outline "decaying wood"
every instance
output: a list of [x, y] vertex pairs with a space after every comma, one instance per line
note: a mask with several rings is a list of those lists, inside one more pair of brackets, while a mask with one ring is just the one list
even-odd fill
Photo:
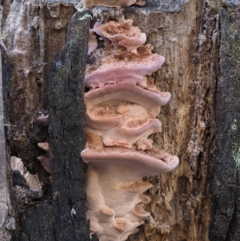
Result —
[[[67, 24], [74, 11], [73, 6], [57, 4], [52, 5], [34, 2], [28, 3], [14, 2], [8, 7], [7, 3], [5, 10], [6, 19], [4, 29], [8, 36], [6, 42], [7, 50], [5, 63], [10, 66], [11, 72], [8, 76], [5, 72], [5, 77], [9, 77], [8, 82], [9, 90], [5, 86], [5, 91], [9, 91], [8, 106], [8, 121], [10, 125], [8, 136], [13, 155], [20, 156], [30, 171], [38, 171], [42, 180], [45, 184], [48, 176], [42, 168], [36, 159], [36, 155], [39, 151], [36, 143], [46, 138], [47, 129], [36, 122], [36, 115], [44, 111], [38, 110], [46, 107], [46, 89], [49, 83], [49, 111], [52, 119], [49, 129], [49, 141], [51, 146], [54, 142], [51, 153], [54, 169], [52, 176], [52, 199], [48, 190], [45, 197], [46, 202], [37, 200], [29, 200], [21, 207], [13, 201], [17, 215], [15, 217], [18, 224], [17, 229], [12, 236], [13, 240], [89, 240], [88, 225], [85, 218], [85, 200], [84, 185], [85, 181], [84, 174], [85, 168], [80, 159], [79, 153], [84, 146], [84, 133], [83, 129], [85, 112], [82, 96], [82, 83], [84, 75], [88, 38], [89, 19], [81, 18], [85, 13], [75, 15], [69, 26], [67, 44], [65, 42], [67, 31]], [[65, 44], [65, 49], [50, 71], [50, 67], [55, 55], [60, 52]], [[18, 17], [13, 24], [13, 15]], [[46, 77], [50, 73], [48, 84]], [[28, 209], [26, 205], [33, 208]], [[59, 98], [64, 95], [64, 99]]]
[[220, 59], [219, 64], [219, 72], [216, 93], [216, 111], [215, 115], [216, 123], [215, 143], [216, 141], [215, 161], [213, 181], [211, 187], [213, 204], [212, 219], [210, 230], [210, 240], [226, 241], [238, 241], [240, 237], [240, 175], [239, 171], [240, 165], [240, 78], [239, 80], [240, 72], [239, 66], [240, 62], [240, 31], [239, 27], [240, 21], [240, 15], [238, 10], [234, 7], [233, 9], [220, 9], [219, 14], [221, 32], [221, 36], [219, 54]]
[[[11, 220], [9, 216], [8, 215], [9, 212], [8, 207], [8, 197], [7, 170], [6, 146], [5, 135], [4, 113], [3, 92], [2, 85], [3, 87], [2, 72], [2, 51], [0, 46], [0, 240], [5, 241], [6, 241], [10, 240], [11, 236], [9, 229], [11, 229]], [[0, 6], [0, 33], [1, 35], [2, 16], [2, 6]], [[3, 34], [0, 37], [1, 38], [3, 38]], [[12, 220], [13, 222], [13, 227], [14, 225], [14, 220]]]
[[72, 19], [69, 26], [66, 46], [64, 51], [55, 62], [50, 71], [48, 86], [48, 97], [50, 120], [49, 131], [50, 159], [53, 167], [52, 178], [52, 204], [39, 204], [33, 210], [29, 210], [22, 216], [22, 236], [21, 240], [74, 240], [78, 241], [89, 240], [88, 225], [85, 216], [85, 193], [84, 189], [85, 183], [85, 174], [86, 168], [79, 155], [80, 151], [85, 147], [84, 126], [85, 111], [83, 99], [83, 85], [88, 39], [89, 18], [84, 18], [85, 11], [81, 14], [76, 14]]
[[[163, 107], [159, 117], [163, 126], [162, 134], [152, 136], [156, 146], [178, 156], [181, 162], [179, 166], [174, 172], [149, 179], [154, 186], [148, 193], [152, 200], [147, 208], [152, 214], [152, 218], [141, 228], [140, 232], [128, 239], [134, 241], [200, 241], [239, 241], [239, 148], [240, 144], [239, 131], [239, 56], [239, 24], [238, 1], [219, 0], [183, 1], [168, 1], [148, 0], [145, 7], [131, 7], [123, 9], [124, 18], [132, 18], [135, 24], [148, 35], [147, 42], [153, 45], [153, 51], [166, 57], [166, 63], [154, 76], [156, 84], [161, 91], [169, 91], [172, 95], [170, 103]], [[77, 94], [82, 92], [82, 87], [76, 88], [78, 57], [80, 47], [76, 45], [76, 41], [80, 41], [76, 33], [85, 26], [74, 27], [75, 32], [68, 36], [67, 53], [72, 53], [57, 59], [50, 83], [49, 101], [47, 100], [48, 76], [53, 59], [65, 46], [67, 31], [67, 24], [74, 11], [73, 3], [68, 1], [64, 4], [52, 3], [47, 4], [40, 1], [5, 1], [3, 15], [3, 27], [4, 33], [8, 33], [5, 43], [7, 50], [4, 56], [3, 75], [8, 145], [11, 150], [11, 154], [20, 157], [29, 171], [38, 174], [43, 182], [44, 194], [43, 199], [30, 201], [20, 208], [14, 201], [17, 230], [12, 236], [14, 240], [83, 240], [87, 232], [87, 224], [83, 230], [79, 230], [79, 224], [85, 223], [84, 216], [75, 216], [75, 212], [84, 215], [84, 193], [79, 183], [84, 181], [84, 167], [79, 160], [78, 154], [84, 143], [84, 134], [73, 131], [75, 124], [83, 129], [84, 107]], [[52, 151], [53, 173], [53, 200], [51, 196], [49, 177], [36, 158], [41, 152], [37, 146], [38, 142], [47, 141], [48, 136], [47, 129], [36, 122], [36, 116], [47, 111], [53, 116], [49, 130], [49, 144], [58, 148]], [[120, 10], [97, 7], [93, 9], [94, 21], [98, 19], [105, 21], [119, 18]], [[76, 102], [82, 107], [78, 113], [73, 112]], [[59, 88], [61, 82], [68, 90]], [[70, 111], [70, 115], [65, 115], [65, 110]], [[69, 62], [70, 54], [73, 62]]]
[[[160, 12], [156, 11], [146, 12], [142, 10], [131, 12], [130, 8], [126, 13], [128, 18], [133, 18], [135, 23], [148, 34], [148, 42], [154, 46], [154, 50], [166, 57], [166, 63], [155, 76], [156, 83], [161, 90], [170, 92], [172, 96], [170, 103], [163, 107], [160, 116], [163, 126], [163, 134], [154, 136], [155, 145], [179, 156], [181, 161], [180, 165], [173, 173], [152, 178], [153, 187], [149, 193], [152, 200], [149, 208], [153, 217], [148, 224], [144, 225], [142, 232], [130, 240], [208, 240], [208, 231], [211, 210], [207, 182], [209, 152], [208, 148], [213, 138], [213, 97], [216, 75], [214, 61], [217, 57], [218, 23], [217, 15], [209, 8], [203, 8], [202, 2], [191, 1], [186, 4], [183, 12], [174, 13], [170, 11]], [[203, 15], [206, 20], [201, 21], [195, 17]]]

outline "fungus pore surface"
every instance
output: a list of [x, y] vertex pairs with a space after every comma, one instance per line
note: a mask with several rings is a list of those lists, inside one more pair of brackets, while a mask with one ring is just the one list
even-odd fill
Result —
[[[179, 163], [178, 158], [162, 150], [154, 149], [152, 140], [148, 136], [161, 131], [161, 123], [156, 117], [160, 112], [160, 108], [170, 100], [170, 93], [159, 91], [154, 85], [154, 81], [150, 74], [156, 71], [163, 65], [165, 58], [158, 54], [153, 54], [150, 45], [144, 45], [147, 36], [137, 27], [132, 26], [133, 20], [120, 19], [119, 22], [111, 21], [104, 24], [97, 22], [89, 33], [95, 32], [98, 38], [104, 39], [104, 47], [91, 50], [95, 60], [93, 64], [86, 67], [85, 84], [86, 124], [86, 149], [81, 152], [82, 160], [88, 164], [86, 192], [87, 193], [86, 212], [87, 218], [90, 222], [91, 235], [95, 233], [101, 241], [122, 241], [127, 239], [129, 235], [138, 232], [138, 227], [144, 223], [144, 219], [150, 216], [150, 213], [144, 210], [144, 205], [150, 202], [149, 198], [143, 193], [151, 187], [150, 183], [142, 180], [143, 177], [156, 175], [172, 171]], [[137, 1], [100, 1], [98, 2], [111, 4], [116, 3], [122, 6], [131, 5]], [[93, 6], [97, 1], [90, 1]]]

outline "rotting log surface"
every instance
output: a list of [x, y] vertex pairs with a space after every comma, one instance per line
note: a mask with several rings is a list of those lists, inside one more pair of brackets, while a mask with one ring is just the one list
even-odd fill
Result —
[[[179, 168], [172, 174], [159, 176], [151, 179], [154, 186], [149, 193], [152, 199], [149, 209], [153, 215], [153, 220], [143, 226], [140, 233], [130, 239], [136, 241], [176, 240], [181, 241], [239, 241], [239, 172], [236, 168], [236, 160], [239, 160], [239, 74], [239, 18], [237, 13], [225, 6], [219, 14], [219, 7], [223, 6], [222, 2], [239, 5], [239, 0], [176, 1], [161, 1], [153, 0], [153, 3], [161, 2], [163, 8], [156, 8], [147, 0], [146, 8], [129, 7], [124, 12], [128, 18], [133, 18], [135, 23], [148, 35], [148, 43], [153, 44], [153, 50], [166, 57], [166, 63], [154, 77], [159, 88], [173, 93], [169, 104], [163, 108], [160, 118], [163, 122], [163, 135], [154, 136], [154, 142], [159, 146], [179, 156], [181, 161]], [[53, 13], [59, 9], [59, 17], [52, 17], [43, 2], [31, 0], [31, 5], [26, 1], [4, 1], [4, 21], [10, 12], [14, 17], [14, 22], [10, 19], [4, 22], [4, 29], [10, 32], [5, 42], [8, 50], [4, 58], [4, 85], [5, 109], [8, 114], [8, 139], [12, 154], [22, 158], [27, 169], [41, 175], [44, 171], [36, 159], [38, 149], [36, 143], [44, 140], [40, 138], [42, 128], [36, 132], [36, 123], [32, 123], [32, 116], [37, 108], [46, 108], [47, 103], [44, 91], [48, 83], [44, 77], [55, 54], [61, 50], [65, 43], [66, 30], [65, 25], [74, 10], [73, 5], [58, 4], [54, 6]], [[74, 204], [61, 203], [59, 198], [55, 198], [52, 205], [45, 203], [37, 207], [26, 204], [27, 211], [18, 219], [22, 222], [17, 225], [20, 232], [13, 236], [13, 240], [57, 240], [55, 234], [61, 235], [59, 228], [65, 225]], [[210, 196], [208, 192], [209, 181], [207, 177], [214, 167], [214, 180], [211, 186], [212, 193], [212, 207], [210, 204]], [[216, 93], [216, 74], [219, 57], [221, 74], [218, 80]], [[211, 158], [215, 145], [209, 146], [215, 134], [216, 141], [215, 157]], [[62, 178], [54, 184], [54, 191], [61, 185]], [[216, 101], [216, 115], [214, 120], [212, 104]], [[221, 36], [220, 55], [217, 54], [219, 36]], [[63, 210], [68, 216], [54, 217]], [[28, 31], [21, 31], [21, 35], [16, 35], [16, 30], [21, 28]], [[72, 177], [71, 172], [64, 172], [65, 178]], [[212, 222], [210, 233], [210, 240], [208, 235], [210, 218]], [[217, 133], [213, 127], [216, 119]], [[25, 55], [22, 50], [32, 54]], [[63, 190], [60, 195], [67, 195]], [[54, 178], [58, 177], [54, 170]], [[82, 221], [74, 219], [78, 224]], [[16, 236], [22, 232], [22, 237]], [[73, 240], [71, 235], [68, 240]], [[25, 73], [26, 69], [31, 71]]]
[[80, 151], [85, 148], [84, 126], [85, 110], [83, 98], [83, 84], [88, 40], [89, 18], [79, 19], [85, 15], [85, 11], [80, 15], [76, 13], [69, 24], [68, 37], [65, 49], [54, 63], [50, 72], [49, 79], [48, 95], [50, 120], [49, 131], [50, 157], [53, 168], [52, 179], [52, 204], [41, 204], [23, 214], [21, 226], [22, 230], [22, 236], [20, 240], [25, 241], [29, 240], [34, 241], [67, 241], [71, 240], [78, 241], [82, 241], [89, 240], [88, 225], [85, 216], [85, 194], [84, 190], [85, 182], [85, 172], [86, 168], [80, 157]]
[[[83, 97], [83, 82], [84, 78], [88, 44], [88, 32], [90, 19], [88, 17], [84, 18], [85, 12], [80, 15], [77, 13], [70, 23], [67, 40], [65, 54], [61, 55], [58, 61], [54, 63], [54, 68], [50, 74], [48, 92], [48, 97], [50, 121], [49, 131], [50, 159], [52, 163], [53, 171], [52, 175], [53, 179], [52, 188], [54, 206], [54, 212], [58, 213], [61, 209], [56, 225], [59, 233], [56, 233], [56, 240], [75, 240], [83, 241], [89, 239], [88, 230], [85, 218], [85, 175], [86, 167], [80, 157], [80, 153], [85, 147], [84, 125], [85, 121], [85, 107]], [[78, 20], [82, 16], [83, 20]]]
[[238, 10], [234, 9], [221, 9], [219, 14], [221, 27], [221, 36], [219, 57], [220, 61], [219, 68], [219, 74], [216, 93], [216, 129], [215, 138], [216, 142], [214, 178], [212, 184], [212, 202], [213, 206], [212, 215], [212, 219], [210, 231], [210, 241], [240, 241], [240, 77], [240, 57], [240, 31], [239, 27], [240, 23], [240, 15]]
[[[2, 62], [2, 51], [0, 48], [0, 240], [4, 241], [9, 239], [10, 237], [10, 233], [9, 233], [7, 228], [6, 227], [8, 217], [8, 208], [7, 201], [8, 197], [7, 180], [7, 171], [6, 146], [5, 135], [4, 114], [3, 89], [2, 88], [3, 84], [2, 71], [3, 73]], [[1, 34], [2, 18], [2, 5], [0, 5], [0, 32]]]

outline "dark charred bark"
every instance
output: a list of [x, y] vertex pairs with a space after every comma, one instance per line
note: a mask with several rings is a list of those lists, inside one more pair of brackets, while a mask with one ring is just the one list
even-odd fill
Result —
[[[148, 194], [152, 200], [148, 207], [153, 219], [141, 227], [139, 233], [128, 239], [136, 241], [176, 240], [181, 241], [240, 241], [240, 231], [240, 93], [240, 28], [239, 0], [203, 0], [199, 1], [173, 0], [146, 0], [146, 6], [142, 7], [133, 6], [124, 8], [123, 12], [126, 18], [132, 18], [134, 22], [148, 37], [147, 43], [153, 44], [153, 51], [166, 56], [166, 63], [158, 73], [154, 74], [156, 85], [163, 91], [170, 91], [173, 97], [168, 105], [163, 107], [160, 118], [163, 125], [163, 134], [153, 137], [155, 145], [179, 156], [181, 162], [178, 168], [172, 173], [151, 178], [153, 187]], [[37, 173], [47, 189], [41, 199], [30, 199], [22, 206], [12, 197], [13, 210], [9, 209], [9, 214], [16, 223], [16, 230], [12, 234], [12, 241], [80, 241], [89, 240], [88, 225], [85, 218], [85, 195], [84, 191], [86, 166], [82, 161], [79, 154], [85, 146], [84, 128], [85, 108], [83, 100], [83, 83], [86, 58], [89, 19], [78, 14], [70, 22], [66, 44], [66, 24], [73, 13], [75, 1], [67, 0], [60, 4], [58, 0], [49, 2], [31, 0], [31, 4], [26, 1], [4, 1], [3, 28], [10, 33], [5, 41], [7, 50], [3, 52], [3, 93], [5, 109], [5, 125], [9, 155], [21, 158], [27, 170], [33, 174]], [[52, 184], [48, 181], [48, 175], [36, 158], [41, 152], [36, 143], [46, 141], [48, 134], [51, 151], [50, 155], [53, 169]], [[121, 12], [117, 9], [95, 7], [93, 11], [94, 18], [106, 21], [118, 18]], [[48, 130], [35, 121], [38, 111], [47, 108], [50, 115], [50, 125]], [[7, 17], [10, 13], [19, 18], [14, 25]], [[55, 55], [65, 46], [64, 50], [50, 67]], [[20, 25], [22, 34], [15, 36]], [[9, 181], [10, 185], [16, 185], [16, 180]]]
[[44, 203], [26, 211], [21, 218], [21, 236], [20, 240], [25, 241], [56, 241], [54, 240], [65, 241], [69, 240], [80, 241], [89, 240], [88, 224], [85, 217], [85, 190], [84, 192], [86, 166], [82, 161], [80, 157], [80, 152], [85, 147], [84, 126], [85, 110], [83, 98], [83, 84], [87, 52], [88, 40], [89, 19], [86, 15], [86, 11], [82, 13], [74, 15], [69, 25], [67, 42], [65, 49], [60, 55], [53, 65], [49, 75], [48, 98], [50, 119], [49, 132], [50, 158], [53, 169], [52, 176], [52, 203]]
[[212, 186], [213, 197], [212, 195], [213, 205], [212, 224], [210, 230], [210, 241], [240, 241], [240, 77], [240, 31], [239, 27], [240, 23], [240, 15], [238, 10], [228, 9], [221, 9], [219, 14], [221, 27], [221, 34], [219, 60], [219, 74], [216, 93], [216, 130], [215, 137], [216, 147], [214, 179]]

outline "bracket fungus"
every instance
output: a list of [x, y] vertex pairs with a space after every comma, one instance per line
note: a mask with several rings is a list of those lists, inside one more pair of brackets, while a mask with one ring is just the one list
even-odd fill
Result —
[[43, 125], [44, 126], [48, 126], [49, 124], [49, 115], [48, 114], [46, 115], [43, 114], [41, 115], [37, 118], [37, 121]]
[[[150, 45], [144, 45], [147, 36], [138, 28], [132, 26], [132, 20], [119, 19], [119, 22], [112, 21], [102, 24], [97, 22], [92, 30], [105, 41], [105, 48], [93, 50], [95, 60], [94, 64], [87, 66], [84, 84], [85, 88], [84, 98], [86, 106], [86, 149], [81, 152], [82, 160], [88, 164], [86, 192], [87, 192], [86, 212], [87, 218], [90, 222], [91, 235], [95, 233], [101, 241], [122, 241], [127, 239], [129, 235], [138, 232], [138, 227], [144, 223], [144, 219], [150, 216], [150, 213], [144, 210], [144, 205], [150, 202], [150, 198], [143, 193], [152, 186], [149, 182], [143, 181], [142, 177], [153, 176], [172, 171], [179, 163], [178, 157], [153, 147], [153, 142], [148, 136], [161, 131], [161, 123], [156, 117], [160, 112], [160, 108], [170, 100], [170, 93], [159, 91], [155, 86], [151, 74], [156, 71], [163, 65], [165, 58], [158, 54], [153, 54]], [[118, 1], [124, 4], [128, 1]], [[136, 3], [132, 0], [131, 4]]]
[[141, 32], [139, 28], [137, 27], [132, 26], [133, 20], [130, 19], [126, 20], [122, 18], [118, 21], [120, 22], [111, 21], [104, 24], [97, 22], [95, 24], [93, 30], [100, 36], [109, 39], [113, 44], [122, 46], [126, 47], [128, 51], [135, 52], [137, 48], [143, 45], [146, 41], [146, 34]]

